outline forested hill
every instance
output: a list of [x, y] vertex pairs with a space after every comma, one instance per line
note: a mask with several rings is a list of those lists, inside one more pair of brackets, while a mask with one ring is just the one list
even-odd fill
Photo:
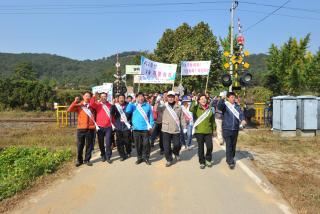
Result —
[[[24, 53], [20, 54], [0, 53], [0, 74], [7, 76], [13, 73], [16, 66], [24, 62], [31, 63], [33, 68], [37, 72], [39, 79], [52, 79], [57, 81], [57, 83], [62, 85], [71, 83], [83, 85], [88, 85], [100, 83], [102, 78], [104, 81], [112, 80], [115, 69], [116, 55], [96, 60], [88, 60], [80, 61], [56, 55], [46, 54], [42, 54]], [[132, 64], [135, 55], [139, 54], [139, 52], [124, 52], [119, 55], [119, 60], [123, 71], [126, 64]]]
[[[20, 54], [0, 53], [0, 74], [7, 76], [12, 74], [17, 65], [26, 62], [32, 64], [33, 68], [37, 73], [40, 79], [44, 79], [55, 80], [60, 85], [87, 85], [87, 86], [101, 83], [101, 81], [105, 82], [112, 81], [115, 70], [116, 55], [96, 60], [88, 60], [80, 61], [56, 55], [46, 54], [42, 54], [24, 53]], [[267, 55], [263, 54], [254, 54], [249, 56], [247, 60], [251, 65], [251, 71], [262, 71], [266, 70], [266, 62]], [[140, 54], [140, 52], [133, 51], [131, 52], [124, 52], [118, 55], [121, 64], [121, 68], [124, 73], [125, 64], [134, 64], [134, 55]]]

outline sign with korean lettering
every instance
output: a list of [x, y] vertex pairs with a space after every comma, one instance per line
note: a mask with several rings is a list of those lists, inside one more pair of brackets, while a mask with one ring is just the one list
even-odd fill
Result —
[[141, 73], [140, 70], [140, 65], [126, 65], [126, 74], [135, 75], [139, 75]]
[[103, 85], [96, 86], [92, 87], [92, 92], [93, 94], [98, 93], [107, 93], [107, 98], [109, 102], [112, 102], [113, 88], [113, 83], [103, 83]]
[[156, 62], [148, 59], [142, 56], [141, 59], [141, 70], [140, 83], [144, 83], [165, 84], [173, 84], [175, 80], [176, 74], [177, 64], [168, 64]]
[[211, 61], [182, 61], [181, 64], [181, 73], [183, 76], [194, 75], [208, 75], [210, 70]]

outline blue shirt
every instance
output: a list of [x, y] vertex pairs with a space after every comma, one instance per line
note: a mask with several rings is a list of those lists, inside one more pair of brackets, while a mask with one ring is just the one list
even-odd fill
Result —
[[[147, 124], [144, 118], [138, 110], [137, 108], [137, 104], [133, 103], [130, 103], [127, 107], [125, 111], [126, 111], [126, 113], [132, 114], [132, 129], [134, 130], [147, 131], [148, 129]], [[153, 127], [154, 123], [154, 119], [153, 117], [151, 105], [146, 102], [145, 101], [142, 105], [142, 108], [146, 114], [149, 120], [151, 127]]]

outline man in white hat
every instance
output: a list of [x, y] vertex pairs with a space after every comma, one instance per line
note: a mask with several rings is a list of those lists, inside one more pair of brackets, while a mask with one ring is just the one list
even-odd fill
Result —
[[[167, 168], [173, 164], [173, 160], [172, 153], [173, 153], [177, 162], [181, 159], [179, 155], [181, 147], [180, 142], [180, 136], [181, 128], [186, 134], [187, 129], [185, 128], [186, 126], [185, 118], [182, 111], [181, 107], [175, 100], [175, 92], [169, 91], [167, 95], [169, 101], [164, 105], [158, 108], [159, 111], [163, 112], [162, 119], [163, 146], [164, 148], [165, 157], [167, 161], [166, 166]], [[172, 149], [171, 143], [174, 145]]]

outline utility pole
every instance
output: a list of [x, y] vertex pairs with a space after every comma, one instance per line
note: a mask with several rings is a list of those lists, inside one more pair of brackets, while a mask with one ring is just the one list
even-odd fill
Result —
[[[231, 29], [230, 33], [231, 35], [230, 40], [231, 38], [230, 45], [230, 55], [234, 56], [233, 55], [233, 44], [234, 46], [233, 42], [234, 38], [233, 39], [234, 35], [233, 37], [234, 31], [233, 33], [234, 29], [234, 11], [238, 5], [238, 1], [232, 0], [232, 4], [230, 9], [231, 15], [230, 26], [231, 24]], [[230, 75], [232, 79], [233, 76], [233, 66], [231, 63], [230, 68]], [[229, 87], [229, 92], [232, 92], [232, 83]]]

